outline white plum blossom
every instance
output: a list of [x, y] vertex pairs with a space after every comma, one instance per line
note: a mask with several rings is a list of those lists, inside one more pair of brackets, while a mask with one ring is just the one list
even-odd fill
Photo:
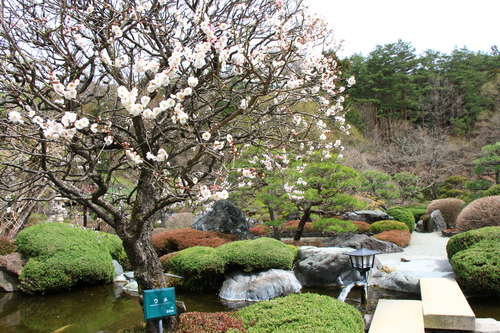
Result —
[[187, 82], [190, 87], [195, 87], [198, 83], [198, 78], [191, 76], [189, 77]]
[[123, 36], [123, 34], [122, 30], [119, 26], [115, 25], [114, 24], [111, 28], [114, 35], [114, 38], [119, 38]]
[[89, 126], [89, 121], [86, 117], [80, 119], [75, 122], [75, 127], [79, 130], [81, 130]]
[[214, 141], [213, 145], [213, 149], [218, 150], [222, 150], [224, 147], [224, 142]]
[[355, 77], [353, 76], [351, 76], [348, 80], [347, 78], [348, 87], [350, 87], [356, 83]]
[[125, 153], [130, 160], [135, 164], [137, 165], [143, 163], [143, 161], [139, 155], [134, 151], [130, 149], [126, 149], [128, 150], [125, 150]]
[[9, 112], [9, 120], [10, 122], [23, 124], [24, 122], [21, 115], [18, 111], [13, 111]]
[[168, 155], [166, 151], [162, 148], [160, 150], [159, 148], [158, 154], [156, 158], [156, 160], [160, 162], [165, 161], [168, 159]]
[[204, 201], [210, 199], [212, 197], [212, 193], [211, 193], [210, 189], [205, 186], [202, 186], [200, 189], [200, 191], [199, 196], [201, 201]]
[[106, 136], [104, 139], [105, 145], [108, 146], [112, 144], [114, 139], [114, 137], [112, 136]]
[[206, 132], [202, 134], [202, 139], [206, 141], [207, 141], [211, 138], [211, 134], [208, 132]]
[[77, 114], [73, 112], [65, 112], [64, 116], [61, 119], [61, 123], [66, 127], [68, 127], [74, 123], [77, 119]]
[[222, 190], [222, 191], [214, 193], [212, 196], [212, 199], [217, 200], [224, 200], [228, 198], [228, 191], [226, 190]]

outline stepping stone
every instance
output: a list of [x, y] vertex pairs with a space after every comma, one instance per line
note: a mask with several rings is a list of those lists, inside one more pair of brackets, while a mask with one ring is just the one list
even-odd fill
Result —
[[475, 315], [455, 279], [451, 278], [420, 278], [420, 284], [424, 322], [425, 328], [432, 329], [441, 329], [454, 330], [475, 331]]
[[422, 313], [422, 302], [417, 300], [399, 300], [379, 299], [368, 333], [399, 333], [403, 332], [408, 333], [425, 333], [423, 314]]

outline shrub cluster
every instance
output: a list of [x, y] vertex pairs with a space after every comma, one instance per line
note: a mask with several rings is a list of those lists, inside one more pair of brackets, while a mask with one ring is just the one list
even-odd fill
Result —
[[15, 248], [16, 248], [15, 243], [13, 240], [8, 238], [4, 236], [0, 236], [0, 255], [5, 255], [14, 252]]
[[166, 231], [153, 235], [152, 238], [153, 246], [156, 252], [160, 257], [166, 254], [177, 251], [196, 246], [204, 246], [216, 248], [221, 245], [237, 240], [236, 235], [225, 234], [212, 231], [202, 231], [189, 228], [183, 228], [179, 229]]
[[17, 249], [28, 260], [20, 275], [20, 289], [29, 293], [64, 290], [80, 284], [87, 284], [110, 283], [114, 277], [114, 268], [112, 264], [112, 259], [123, 261], [126, 257], [121, 240], [114, 235], [94, 231], [63, 223], [45, 223], [29, 227], [20, 232], [16, 238]]
[[356, 232], [357, 233], [365, 233], [369, 232], [370, 224], [366, 222], [358, 221], [352, 221], [357, 227], [358, 228]]
[[318, 230], [328, 232], [344, 233], [351, 232], [357, 232], [358, 228], [352, 221], [338, 219], [336, 218], [324, 218], [316, 221], [312, 223], [313, 227]]
[[200, 312], [188, 312], [180, 315], [180, 321], [178, 329], [174, 332], [179, 333], [225, 333], [229, 331], [234, 333], [239, 332], [245, 332], [243, 320], [233, 313], [221, 312], [214, 313]]
[[419, 221], [423, 215], [427, 214], [427, 209], [425, 208], [406, 208], [413, 214], [415, 221]]
[[485, 240], [500, 240], [500, 227], [485, 227], [483, 228], [477, 229], [457, 234], [450, 238], [446, 246], [447, 254], [449, 261], [457, 253], [461, 251], [465, 250]]
[[321, 332], [344, 333], [364, 333], [364, 323], [361, 313], [353, 306], [328, 296], [309, 293], [303, 293], [301, 294], [293, 294], [283, 297], [257, 303], [249, 306], [238, 311], [238, 314], [245, 324], [245, 329], [250, 333], [302, 333]]
[[462, 210], [458, 216], [456, 226], [460, 232], [464, 232], [470, 230], [482, 228], [488, 226], [500, 226], [500, 196], [491, 196], [482, 198], [473, 201]]
[[202, 247], [194, 247], [186, 249], [174, 254], [170, 258], [162, 256], [162, 261], [165, 268], [177, 275], [183, 276], [179, 286], [191, 289], [202, 289], [211, 286], [215, 286], [222, 281], [224, 273], [235, 269], [241, 269], [247, 272], [272, 269], [280, 269], [291, 270], [298, 249], [271, 238], [260, 238], [255, 240], [250, 240], [238, 241], [222, 245], [218, 248]]
[[375, 234], [377, 234], [385, 231], [396, 230], [408, 231], [409, 233], [409, 229], [408, 227], [405, 223], [397, 221], [389, 220], [383, 220], [381, 221], [377, 221], [370, 225], [369, 231]]
[[264, 225], [262, 225], [252, 228], [250, 228], [250, 231], [253, 235], [258, 236], [265, 236], [270, 234], [274, 231], [269, 227]]
[[393, 207], [388, 209], [386, 213], [393, 217], [394, 219], [395, 220], [403, 223], [407, 225], [410, 233], [414, 232], [415, 224], [415, 218], [412, 212], [409, 210], [405, 208], [401, 207]]
[[500, 296], [500, 256], [498, 255], [500, 252], [500, 227], [487, 227], [469, 231], [453, 236], [449, 241], [447, 247], [447, 251], [451, 266], [456, 274], [460, 283], [467, 291], [479, 294]]
[[[292, 220], [294, 221], [290, 221], [283, 224], [283, 229], [286, 230], [293, 231], [297, 229], [300, 222], [300, 220]], [[319, 230], [314, 227], [313, 223], [309, 222], [306, 222], [304, 226], [303, 232], [318, 232]]]
[[405, 247], [409, 245], [411, 240], [411, 235], [408, 231], [396, 230], [391, 230], [389, 231], [385, 231], [378, 234], [374, 235], [374, 237], [380, 240], [390, 242], [395, 244], [401, 247]]
[[441, 213], [445, 221], [449, 228], [454, 228], [456, 225], [458, 216], [462, 210], [465, 204], [465, 201], [455, 198], [446, 198], [442, 199], [432, 200], [427, 207], [427, 214], [431, 213], [435, 210], [440, 210]]

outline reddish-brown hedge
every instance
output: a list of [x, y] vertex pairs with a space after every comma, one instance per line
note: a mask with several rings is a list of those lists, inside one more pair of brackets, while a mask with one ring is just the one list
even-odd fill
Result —
[[365, 222], [359, 221], [352, 221], [358, 228], [357, 234], [358, 233], [365, 233], [369, 231], [370, 225], [370, 224]]
[[176, 331], [176, 333], [224, 333], [231, 329], [231, 332], [247, 332], [244, 328], [244, 322], [238, 317], [230, 313], [222, 312], [213, 313], [191, 312], [181, 314], [179, 327]]
[[183, 228], [179, 229], [166, 231], [153, 235], [152, 239], [154, 248], [159, 257], [169, 253], [182, 250], [194, 246], [204, 246], [216, 248], [221, 245], [237, 240], [237, 236], [233, 235], [225, 234], [212, 231], [202, 231], [189, 228]]
[[[287, 222], [283, 225], [283, 229], [288, 230], [295, 230], [297, 229], [300, 222], [300, 220], [296, 220]], [[318, 232], [318, 230], [313, 227], [311, 222], [306, 222], [303, 232]]]
[[274, 231], [269, 227], [263, 225], [252, 228], [250, 228], [251, 233], [256, 236], [265, 236], [270, 234]]
[[388, 231], [385, 231], [378, 234], [374, 235], [374, 237], [380, 240], [390, 242], [395, 244], [401, 247], [405, 247], [409, 245], [410, 243], [411, 238], [411, 234], [407, 231], [399, 230], [392, 230]]

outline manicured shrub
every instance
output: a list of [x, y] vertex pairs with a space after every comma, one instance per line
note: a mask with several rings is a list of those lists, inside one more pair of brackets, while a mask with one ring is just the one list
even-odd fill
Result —
[[213, 313], [201, 312], [188, 312], [180, 315], [180, 321], [178, 329], [174, 332], [179, 333], [225, 333], [229, 330], [232, 332], [246, 332], [242, 319], [238, 316], [232, 313], [222, 312]]
[[[293, 231], [294, 231], [297, 229], [300, 222], [300, 220], [295, 220], [291, 221], [284, 223], [282, 228], [286, 230]], [[306, 222], [304, 226], [303, 232], [318, 232], [319, 230], [315, 228], [311, 222]]]
[[410, 232], [408, 227], [405, 223], [397, 221], [389, 220], [381, 220], [383, 221], [378, 221], [370, 225], [369, 231], [375, 234], [377, 234], [385, 231], [396, 230], [401, 230]]
[[358, 230], [357, 229], [356, 233], [365, 233], [369, 232], [370, 224], [366, 222], [358, 221], [351, 221], [357, 226]]
[[487, 240], [500, 240], [500, 227], [486, 227], [482, 228], [468, 231], [452, 236], [449, 240], [446, 246], [447, 253], [448, 259], [452, 260], [451, 259], [455, 254], [459, 252], [467, 249], [482, 241]]
[[423, 215], [427, 214], [427, 209], [425, 208], [406, 208], [413, 214], [415, 221], [419, 221]]
[[252, 228], [250, 228], [250, 231], [253, 235], [258, 236], [265, 236], [270, 234], [274, 231], [269, 227], [264, 225], [262, 225]]
[[409, 210], [405, 208], [401, 207], [392, 207], [387, 210], [387, 214], [388, 214], [394, 218], [394, 220], [401, 222], [407, 225], [410, 233], [414, 232], [415, 222], [415, 218], [412, 212]]
[[15, 250], [16, 246], [14, 241], [4, 236], [0, 236], [0, 255], [4, 255], [12, 253]]
[[496, 184], [498, 185], [494, 185], [489, 188], [483, 193], [485, 197], [486, 196], [499, 196], [500, 194], [500, 184]]
[[411, 240], [411, 235], [412, 234], [407, 231], [397, 230], [392, 230], [388, 231], [385, 231], [378, 234], [374, 235], [374, 237], [380, 240], [390, 242], [395, 244], [401, 247], [405, 247], [409, 245]]
[[459, 283], [463, 286], [465, 290], [474, 293], [484, 295], [491, 295], [500, 296], [500, 241], [497, 239], [493, 240], [484, 240], [474, 245], [467, 249], [458, 252], [451, 258], [450, 263], [458, 278]]
[[152, 236], [153, 246], [159, 257], [169, 253], [179, 251], [190, 247], [199, 246], [204, 246], [216, 248], [221, 245], [237, 240], [237, 237], [233, 235], [225, 234], [212, 231], [202, 231], [189, 228], [180, 228], [182, 229], [170, 230], [159, 233]]
[[288, 270], [292, 269], [293, 262], [297, 254], [297, 248], [283, 243], [274, 239], [268, 238], [260, 238], [255, 240], [247, 240], [234, 242], [225, 244], [215, 249], [208, 247], [193, 247], [186, 249], [174, 254], [161, 257], [162, 264], [165, 269], [177, 275], [183, 276], [179, 286], [191, 289], [204, 289], [210, 287], [214, 288], [219, 286], [222, 281], [224, 273], [238, 268], [247, 272], [268, 270], [273, 268]]
[[309, 293], [303, 293], [301, 294], [294, 294], [283, 297], [257, 303], [249, 306], [238, 311], [238, 314], [242, 319], [245, 324], [245, 329], [250, 333], [304, 333], [319, 332], [342, 333], [364, 333], [364, 323], [361, 313], [353, 306], [328, 296]]
[[222, 281], [225, 268], [225, 260], [217, 253], [215, 249], [211, 247], [195, 246], [183, 250], [173, 255], [165, 266], [167, 266], [167, 270], [183, 277], [179, 282], [179, 287], [195, 290], [200, 290], [219, 286]]
[[458, 216], [462, 210], [465, 204], [465, 201], [455, 198], [446, 198], [444, 199], [438, 199], [430, 202], [427, 208], [427, 214], [431, 213], [435, 210], [440, 210], [443, 217], [449, 228], [454, 228], [456, 225]]
[[65, 290], [80, 284], [97, 284], [111, 282], [114, 276], [114, 269], [111, 259], [122, 260], [126, 259], [120, 238], [113, 235], [94, 231], [63, 223], [45, 223], [29, 227], [20, 232], [16, 238], [17, 250], [28, 260], [20, 275], [20, 288], [24, 291], [30, 293]]
[[490, 196], [475, 200], [468, 205], [462, 210], [457, 218], [457, 222], [456, 226], [459, 231], [462, 232], [470, 230], [477, 229], [488, 226], [500, 226], [500, 196]]
[[296, 254], [296, 249], [277, 240], [270, 238], [259, 238], [255, 240], [244, 240], [222, 245], [216, 249], [217, 254], [224, 260], [228, 268], [233, 269], [241, 269], [246, 272], [258, 270], [278, 269], [291, 270]]
[[356, 232], [359, 228], [351, 221], [338, 219], [336, 218], [324, 218], [316, 221], [312, 223], [313, 227], [321, 231], [328, 232], [342, 233], [351, 232]]

